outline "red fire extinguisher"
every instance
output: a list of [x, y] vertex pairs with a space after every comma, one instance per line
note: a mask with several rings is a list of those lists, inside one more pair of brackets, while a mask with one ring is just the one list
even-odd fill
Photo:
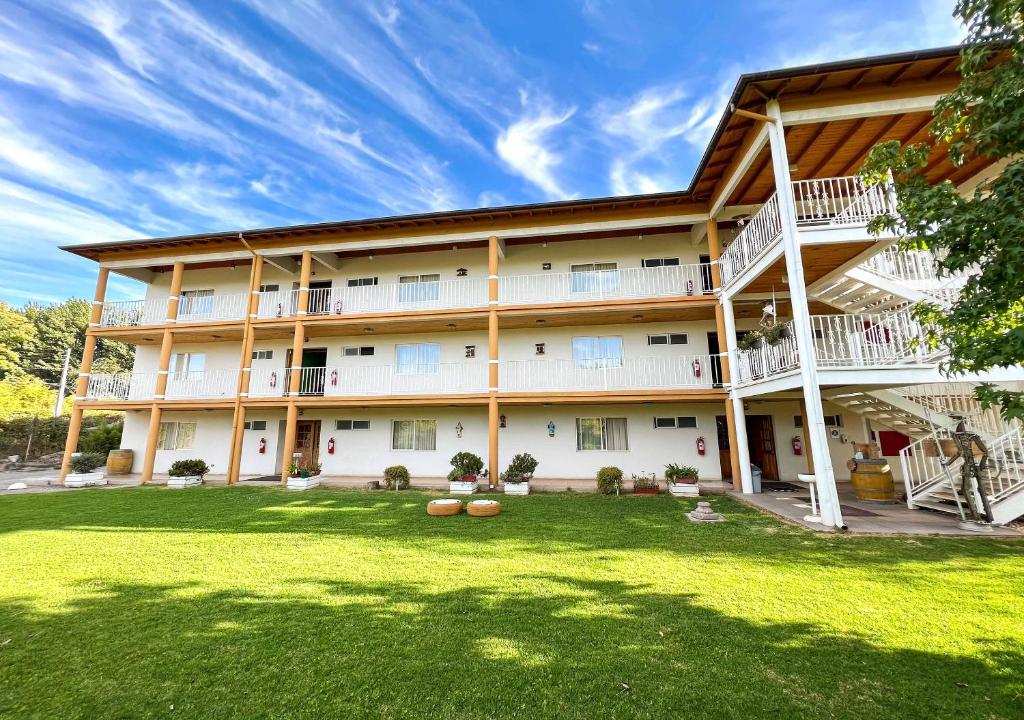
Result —
[[692, 364], [694, 375], [697, 379], [701, 377], [701, 365], [699, 360], [695, 359]]
[[335, 452], [335, 440], [333, 437], [328, 440], [327, 450], [328, 454], [333, 455]]
[[277, 383], [277, 372], [272, 372], [269, 377], [269, 385], [271, 388], [275, 388]]
[[334, 305], [334, 313], [339, 315], [342, 311], [342, 302], [341, 300], [337, 300]]
[[799, 436], [794, 436], [791, 441], [794, 455], [798, 456], [802, 456], [802, 438]]
[[258, 446], [258, 454], [265, 454], [267, 445], [266, 438], [260, 438]]
[[698, 437], [696, 442], [698, 455], [703, 456], [705, 455], [706, 449], [705, 438], [702, 436]]
[[693, 295], [694, 285], [694, 283], [692, 279], [688, 280], [687, 281], [687, 286], [686, 284], [687, 291], [687, 295]]
[[330, 379], [331, 386], [333, 387], [337, 386], [338, 382], [338, 373], [337, 369], [332, 369]]

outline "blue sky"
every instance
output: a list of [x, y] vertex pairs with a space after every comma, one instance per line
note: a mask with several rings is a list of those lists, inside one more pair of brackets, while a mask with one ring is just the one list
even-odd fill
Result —
[[[92, 295], [95, 266], [56, 250], [57, 245], [461, 208], [685, 188], [739, 73], [954, 43], [963, 35], [951, 17], [953, 0], [767, 1], [718, 2], [565, 0], [460, 2], [456, 0], [333, 2], [326, 0], [222, 0], [210, 2], [118, 0], [0, 0], [0, 299], [16, 305]], [[141, 286], [115, 277], [109, 297], [137, 297]]]

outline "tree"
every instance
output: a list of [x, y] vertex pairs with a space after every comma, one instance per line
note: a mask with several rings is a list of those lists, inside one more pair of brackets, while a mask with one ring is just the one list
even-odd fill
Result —
[[19, 374], [23, 367], [22, 356], [28, 346], [36, 341], [36, 332], [32, 323], [16, 310], [4, 302], [0, 302], [0, 379]]
[[56, 397], [56, 391], [49, 388], [44, 382], [37, 378], [26, 374], [18, 374], [0, 381], [0, 420], [5, 420], [16, 417], [25, 416], [43, 417], [51, 415]]
[[[954, 13], [969, 31], [960, 58], [961, 83], [936, 104], [930, 130], [934, 142], [901, 146], [897, 141], [882, 143], [872, 150], [861, 172], [870, 184], [885, 181], [891, 171], [899, 208], [895, 214], [877, 219], [871, 226], [874, 231], [890, 230], [900, 238], [902, 247], [937, 250], [941, 276], [975, 269], [956, 302], [949, 309], [926, 303], [914, 307], [915, 316], [929, 328], [925, 343], [949, 351], [943, 368], [952, 373], [972, 373], [1024, 364], [1024, 0], [959, 0]], [[950, 181], [930, 186], [925, 176], [930, 148], [939, 142], [945, 146], [953, 163], [959, 166], [974, 158], [987, 158], [1002, 170], [964, 197]], [[1024, 418], [1024, 394], [984, 384], [975, 391], [982, 403], [1002, 405], [1004, 418]]]
[[[73, 298], [59, 304], [45, 305], [29, 304], [23, 312], [35, 328], [36, 338], [24, 352], [23, 365], [25, 370], [50, 383], [59, 383], [66, 348], [72, 347], [71, 378], [77, 373], [84, 346], [84, 339], [90, 316], [90, 304], [85, 300]], [[130, 345], [107, 339], [100, 339], [97, 344], [95, 365], [98, 372], [116, 372], [131, 369], [133, 354]]]

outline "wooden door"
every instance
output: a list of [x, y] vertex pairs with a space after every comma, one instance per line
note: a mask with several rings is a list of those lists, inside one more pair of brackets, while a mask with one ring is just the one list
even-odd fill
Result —
[[301, 463], [306, 464], [318, 463], [321, 420], [298, 420], [296, 427], [295, 452], [302, 453]]
[[748, 441], [751, 462], [762, 469], [762, 481], [779, 481], [779, 471], [776, 453], [774, 430], [771, 416], [765, 415], [751, 415], [746, 418]]
[[716, 420], [720, 465], [723, 480], [732, 481], [731, 450], [729, 440], [727, 420], [726, 416], [717, 416]]

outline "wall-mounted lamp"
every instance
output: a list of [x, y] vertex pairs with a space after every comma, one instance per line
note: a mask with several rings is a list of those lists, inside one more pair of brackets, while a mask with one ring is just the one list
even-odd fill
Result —
[[548, 432], [550, 438], [555, 436], [556, 425], [553, 421], [548, 421], [547, 428]]
[[506, 416], [502, 413], [499, 417], [499, 427], [502, 428], [506, 428], [507, 426]]
[[456, 272], [457, 277], [467, 277], [468, 275], [468, 270], [465, 268], [458, 268]]

